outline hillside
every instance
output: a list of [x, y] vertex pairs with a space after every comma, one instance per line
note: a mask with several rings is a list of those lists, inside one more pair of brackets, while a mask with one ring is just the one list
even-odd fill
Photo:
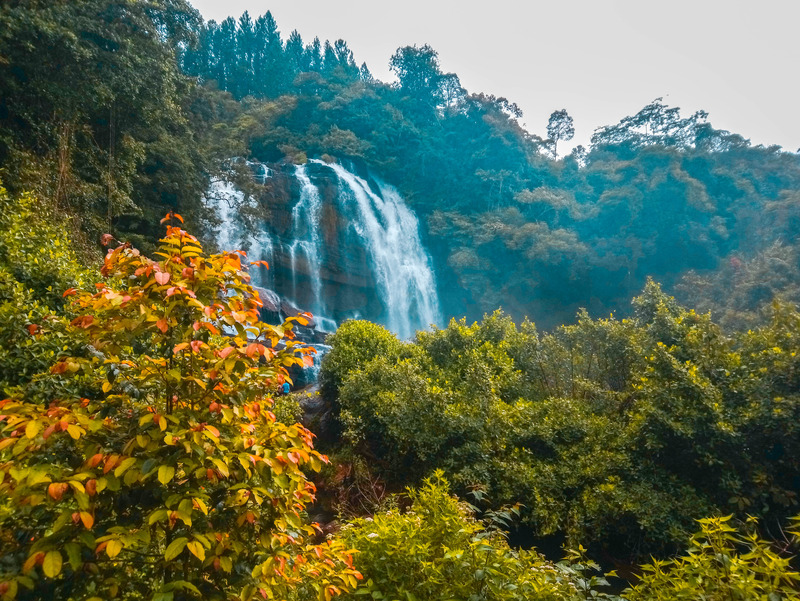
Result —
[[522, 128], [520, 109], [508, 99], [464, 90], [457, 74], [443, 72], [431, 46], [404, 46], [387, 59], [397, 81], [377, 81], [345, 43], [282, 33], [271, 14], [206, 23], [186, 0], [10, 0], [0, 5], [0, 491], [0, 600], [352, 599], [509, 601], [794, 599], [798, 596], [800, 359], [800, 155], [714, 128], [705, 112], [687, 115], [657, 98], [634, 115], [596, 130], [589, 146], [558, 154], [573, 133], [570, 113], [557, 107], [539, 135]]

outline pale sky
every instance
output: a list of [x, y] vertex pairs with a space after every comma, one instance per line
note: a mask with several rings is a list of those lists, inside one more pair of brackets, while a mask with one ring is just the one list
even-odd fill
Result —
[[553, 110], [564, 108], [574, 117], [576, 136], [570, 145], [587, 144], [594, 129], [633, 114], [658, 96], [687, 115], [705, 109], [713, 126], [743, 135], [755, 144], [778, 144], [792, 152], [800, 147], [800, 39], [800, 0], [490, 0], [486, 2], [443, 0], [408, 0], [387, 2], [376, 0], [190, 0], [206, 20], [238, 17], [246, 9], [254, 19], [270, 9], [285, 40], [293, 29], [297, 29], [307, 44], [314, 38], [346, 41], [360, 64], [365, 61], [375, 77], [390, 82], [389, 58], [399, 46], [429, 44], [438, 52], [442, 71], [457, 73], [466, 90], [504, 96], [521, 107], [526, 130], [544, 137], [547, 120]]

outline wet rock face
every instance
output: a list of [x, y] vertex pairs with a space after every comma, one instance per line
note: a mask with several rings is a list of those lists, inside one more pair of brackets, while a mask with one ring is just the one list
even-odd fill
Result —
[[[323, 248], [320, 266], [311, 265], [302, 248], [297, 248], [297, 238], [310, 238], [307, 224], [297, 223], [293, 210], [301, 193], [298, 181], [285, 171], [265, 183], [264, 202], [268, 203], [269, 225], [273, 239], [273, 255], [270, 262], [272, 286], [314, 314], [313, 279], [317, 266], [327, 316], [338, 322], [350, 317], [378, 315], [381, 310], [373, 274], [366, 251], [352, 231], [352, 225], [337, 205], [340, 184], [334, 173], [320, 165], [313, 163], [308, 165], [308, 177], [318, 189], [321, 201], [319, 220], [319, 234]], [[285, 307], [284, 314], [290, 314], [289, 307]]]

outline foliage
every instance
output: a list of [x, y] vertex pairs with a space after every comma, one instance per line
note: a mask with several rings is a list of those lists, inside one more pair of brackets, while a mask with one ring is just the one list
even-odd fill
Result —
[[88, 272], [82, 265], [82, 253], [76, 252], [75, 238], [64, 233], [72, 229], [72, 223], [55, 213], [30, 194], [12, 197], [0, 186], [0, 389], [28, 384], [36, 374], [46, 371], [59, 353], [76, 341], [66, 331], [66, 322], [60, 312], [65, 302], [60, 292], [69, 287], [82, 285], [90, 281]]
[[413, 483], [440, 467], [460, 492], [481, 483], [497, 503], [523, 503], [523, 520], [537, 541], [566, 538], [572, 548], [585, 543], [592, 554], [635, 559], [643, 554], [675, 552], [697, 519], [717, 511], [759, 515], [771, 529], [791, 515], [798, 503], [797, 420], [800, 409], [797, 375], [800, 338], [800, 313], [788, 306], [777, 306], [771, 324], [736, 337], [725, 336], [709, 317], [683, 308], [651, 282], [634, 302], [632, 319], [592, 319], [583, 312], [576, 323], [542, 335], [527, 321], [519, 327], [499, 312], [473, 325], [454, 321], [445, 329], [423, 332], [400, 354], [373, 354], [355, 344], [338, 348], [334, 339], [331, 354], [342, 367], [350, 355], [352, 370], [341, 374], [338, 401], [345, 445], [371, 461], [376, 473], [392, 486]]
[[326, 355], [319, 376], [322, 394], [329, 399], [337, 398], [340, 387], [344, 379], [349, 373], [358, 371], [373, 358], [380, 357], [395, 358], [401, 353], [403, 345], [393, 334], [380, 325], [371, 322], [358, 320], [349, 320], [341, 325], [334, 334], [329, 335], [326, 342], [334, 348]]
[[[42, 202], [80, 214], [84, 227], [95, 235], [115, 222], [123, 231], [135, 224], [135, 216], [155, 224], [165, 208], [188, 208], [193, 216], [207, 184], [203, 151], [196, 146], [190, 123], [191, 81], [179, 72], [176, 62], [177, 49], [191, 44], [200, 16], [185, 0], [170, 0], [155, 2], [88, 0], [77, 2], [63, 1], [11, 0], [0, 7], [0, 109], [0, 159], [6, 183], [14, 193], [32, 189]], [[154, 227], [150, 237], [158, 236]]]
[[472, 508], [449, 495], [446, 481], [438, 471], [418, 489], [409, 489], [410, 507], [403, 511], [397, 503], [369, 518], [356, 519], [342, 530], [341, 535], [348, 545], [358, 549], [355, 564], [366, 578], [355, 592], [344, 597], [356, 599], [366, 595], [376, 599], [412, 599], [427, 600], [452, 599], [490, 600], [521, 600], [536, 599], [560, 601], [607, 597], [595, 590], [606, 582], [600, 578], [583, 576], [582, 572], [587, 566], [566, 562], [555, 564], [545, 561], [536, 551], [512, 550], [501, 533], [485, 526], [474, 518]]
[[314, 499], [314, 489], [302, 469], [318, 470], [326, 459], [312, 448], [311, 433], [298, 424], [278, 423], [271, 411], [271, 393], [286, 376], [286, 366], [310, 362], [309, 349], [293, 342], [293, 324], [306, 322], [300, 315], [277, 327], [258, 322], [259, 302], [238, 253], [205, 256], [197, 239], [171, 224], [158, 249], [159, 261], [150, 260], [126, 243], [108, 251], [95, 291], [66, 290], [65, 296], [74, 296], [70, 333], [83, 339], [82, 354], [61, 354], [50, 370], [51, 387], [30, 388], [1, 402], [0, 487], [8, 501], [0, 514], [0, 530], [4, 541], [3, 598], [107, 598], [167, 600], [193, 598], [290, 598], [295, 594], [326, 599], [354, 585], [358, 576], [339, 542], [312, 543], [314, 529], [303, 522], [303, 508]]
[[630, 601], [690, 600], [705, 599], [712, 601], [761, 599], [777, 600], [797, 598], [800, 574], [793, 570], [788, 559], [777, 554], [769, 542], [762, 539], [755, 530], [743, 535], [731, 526], [731, 516], [699, 520], [702, 531], [692, 536], [688, 554], [672, 560], [655, 561], [643, 567], [643, 574], [639, 582], [623, 594]]

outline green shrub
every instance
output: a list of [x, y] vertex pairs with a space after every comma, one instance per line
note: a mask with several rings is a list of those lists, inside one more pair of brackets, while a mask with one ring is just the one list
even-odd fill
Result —
[[343, 598], [356, 599], [370, 597], [374, 599], [434, 601], [457, 599], [476, 601], [521, 601], [536, 600], [569, 601], [590, 598], [592, 588], [595, 596], [603, 596], [596, 588], [606, 582], [599, 578], [587, 578], [582, 575], [584, 565], [567, 563], [555, 564], [546, 561], [534, 551], [512, 550], [501, 533], [476, 520], [470, 506], [449, 495], [446, 481], [438, 471], [417, 490], [408, 489], [411, 505], [407, 510], [400, 509], [396, 497], [394, 505], [370, 518], [358, 519], [343, 528], [341, 535], [347, 545], [356, 548], [355, 565], [364, 576], [364, 581], [354, 593]]
[[591, 319], [584, 311], [576, 323], [542, 335], [528, 321], [519, 327], [499, 312], [473, 325], [453, 320], [447, 328], [419, 334], [416, 342], [393, 352], [377, 352], [364, 324], [342, 346], [333, 338], [344, 445], [364, 458], [392, 488], [414, 484], [437, 469], [443, 469], [458, 493], [476, 484], [487, 486], [490, 498], [501, 504], [524, 503], [523, 520], [536, 539], [553, 535], [566, 538], [570, 547], [585, 543], [592, 553], [637, 561], [642, 555], [675, 553], [694, 527], [694, 520], [717, 513], [754, 514], [779, 524], [797, 509], [800, 477], [800, 437], [800, 312], [789, 306], [776, 306], [770, 325], [736, 337], [727, 336], [706, 316], [681, 307], [651, 281], [634, 303], [634, 318]]
[[624, 592], [624, 597], [630, 601], [743, 601], [758, 600], [775, 601], [797, 599], [800, 594], [800, 574], [791, 567], [790, 560], [777, 554], [770, 543], [760, 538], [755, 531], [743, 535], [731, 526], [731, 516], [699, 520], [702, 531], [692, 536], [687, 554], [675, 559], [656, 561], [644, 566], [640, 582]]
[[356, 371], [372, 359], [380, 356], [391, 358], [399, 357], [403, 344], [394, 335], [383, 327], [368, 321], [350, 320], [342, 324], [335, 333], [329, 336], [326, 342], [333, 347], [324, 359], [319, 376], [321, 391], [326, 398], [333, 400], [337, 398], [340, 386], [348, 374]]

